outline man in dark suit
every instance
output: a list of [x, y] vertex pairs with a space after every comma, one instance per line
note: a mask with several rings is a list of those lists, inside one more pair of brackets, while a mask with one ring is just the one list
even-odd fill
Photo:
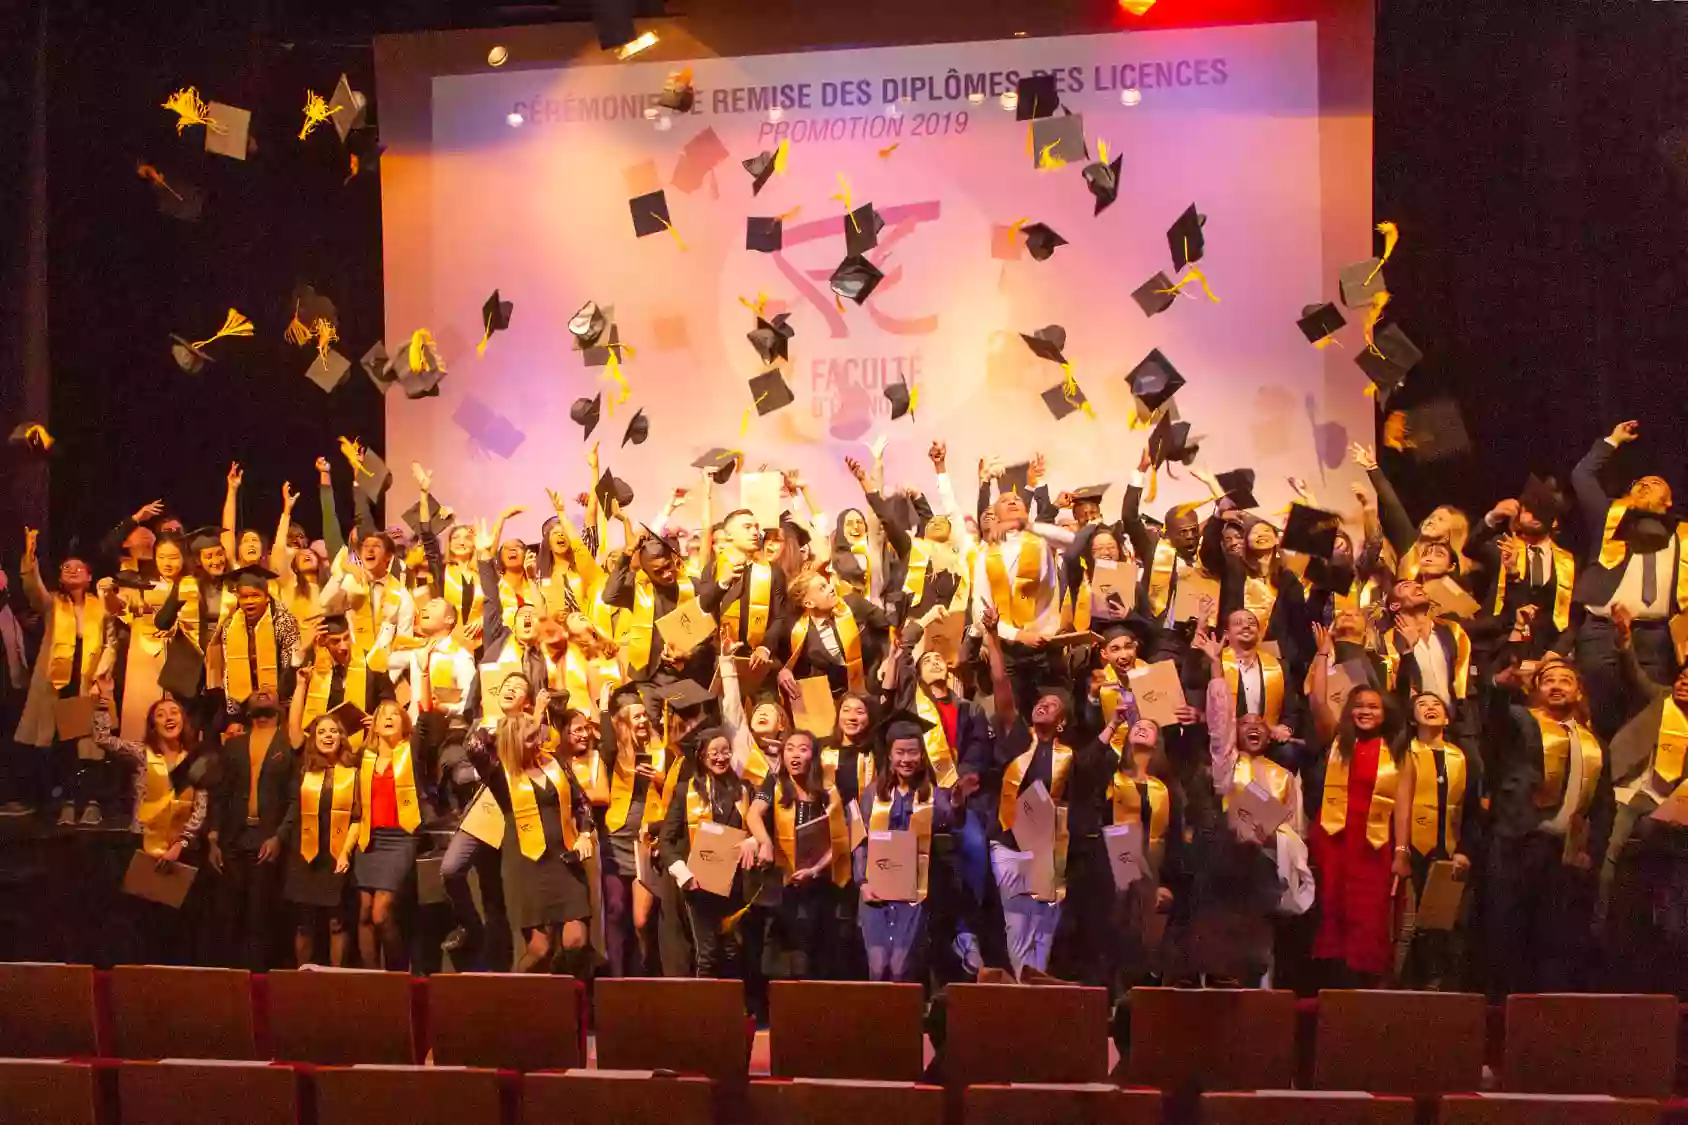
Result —
[[219, 908], [219, 934], [228, 964], [262, 973], [271, 967], [281, 869], [278, 833], [287, 809], [294, 758], [293, 749], [280, 722], [279, 700], [272, 691], [260, 687], [249, 697], [244, 714], [246, 730], [223, 745], [222, 783], [213, 796], [208, 860], [222, 875]]

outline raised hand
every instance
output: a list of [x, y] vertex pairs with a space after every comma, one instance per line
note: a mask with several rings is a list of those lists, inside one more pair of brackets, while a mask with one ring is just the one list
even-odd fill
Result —
[[284, 512], [291, 513], [300, 495], [294, 490], [289, 482], [284, 482], [281, 491]]
[[478, 553], [490, 553], [494, 548], [493, 536], [484, 519], [476, 521], [474, 529], [474, 543]]
[[330, 463], [326, 457], [320, 456], [315, 459], [315, 468], [319, 475], [319, 483], [323, 485], [327, 485], [331, 483], [331, 474]]
[[1357, 482], [1353, 482], [1349, 487], [1362, 512], [1371, 511], [1372, 503], [1370, 495], [1364, 487]]
[[1027, 483], [1028, 489], [1035, 488], [1043, 482], [1046, 470], [1046, 461], [1042, 452], [1034, 453], [1029, 463]]
[[159, 498], [143, 506], [132, 515], [131, 520], [137, 524], [143, 524], [161, 515], [163, 511], [163, 501]]
[[226, 479], [228, 487], [232, 490], [237, 489], [241, 486], [243, 479], [243, 471], [238, 462], [231, 462]]
[[946, 472], [947, 452], [947, 443], [940, 441], [932, 441], [927, 454], [929, 459], [933, 464], [936, 472], [941, 473]]
[[1312, 630], [1314, 635], [1316, 651], [1321, 656], [1330, 657], [1334, 652], [1334, 644], [1330, 629], [1320, 623], [1312, 623]]
[[1618, 424], [1611, 432], [1609, 439], [1614, 445], [1622, 445], [1635, 440], [1639, 437], [1639, 423], [1635, 420], [1629, 420]]
[[521, 506], [512, 506], [504, 510], [499, 517], [499, 523], [505, 523], [510, 519], [525, 512], [525, 508]]
[[1508, 498], [1497, 502], [1487, 514], [1485, 520], [1492, 525], [1499, 525], [1507, 522], [1519, 515], [1520, 505], [1517, 499]]
[[1375, 471], [1379, 466], [1374, 448], [1356, 442], [1349, 445], [1349, 453], [1354, 463], [1365, 471]]
[[1067, 491], [1061, 491], [1055, 498], [1054, 502], [1056, 507], [1063, 510], [1070, 509], [1073, 504], [1073, 497], [1071, 492]]
[[413, 479], [422, 493], [431, 493], [431, 473], [418, 462], [412, 462], [411, 469]]
[[33, 567], [37, 560], [37, 547], [39, 530], [26, 527], [24, 552], [22, 558], [27, 567]]
[[860, 485], [865, 489], [867, 484], [867, 476], [864, 468], [861, 463], [852, 457], [846, 456], [844, 462], [847, 469]]
[[1222, 641], [1204, 625], [1198, 629], [1191, 642], [1192, 647], [1206, 655], [1210, 661], [1218, 661], [1221, 657]]

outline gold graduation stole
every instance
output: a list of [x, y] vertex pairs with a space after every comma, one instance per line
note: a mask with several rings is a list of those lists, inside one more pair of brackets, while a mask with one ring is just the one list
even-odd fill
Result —
[[1410, 750], [1415, 769], [1415, 782], [1411, 815], [1410, 843], [1413, 850], [1422, 857], [1433, 854], [1438, 846], [1441, 826], [1445, 823], [1447, 850], [1450, 855], [1458, 852], [1462, 809], [1466, 793], [1467, 765], [1462, 749], [1447, 742], [1440, 747], [1446, 778], [1446, 804], [1444, 808], [1439, 793], [1436, 750], [1414, 737]]
[[[1538, 723], [1542, 744], [1543, 770], [1542, 780], [1534, 795], [1534, 804], [1541, 809], [1556, 809], [1565, 796], [1571, 737], [1566, 725], [1533, 708], [1531, 714]], [[1603, 763], [1603, 749], [1594, 734], [1580, 723], [1572, 723], [1575, 729], [1581, 756], [1583, 781], [1575, 814], [1586, 813], [1592, 802]]]
[[1673, 788], [1683, 780], [1685, 755], [1688, 751], [1688, 719], [1672, 697], [1663, 697], [1661, 720], [1653, 762], [1653, 773], [1657, 783], [1666, 788]]
[[148, 746], [145, 751], [145, 789], [135, 817], [142, 829], [142, 848], [150, 857], [160, 857], [171, 847], [190, 819], [195, 801], [195, 791], [191, 786], [178, 792], [173, 788], [170, 775], [173, 768], [181, 762], [183, 755], [177, 755], [174, 762]]
[[[1264, 683], [1264, 713], [1261, 717], [1271, 726], [1280, 723], [1283, 708], [1285, 684], [1284, 672], [1280, 661], [1269, 653], [1262, 650], [1255, 653]], [[1229, 647], [1222, 651], [1223, 674], [1235, 701], [1240, 701], [1244, 699], [1240, 682], [1241, 673], [1235, 654]]]
[[[1104, 726], [1108, 723], [1123, 701], [1124, 689], [1116, 670], [1112, 664], [1103, 664], [1103, 681], [1099, 688], [1099, 698]], [[1122, 752], [1128, 740], [1130, 729], [1123, 727], [1116, 729], [1110, 746], [1117, 752]]]
[[[1398, 781], [1398, 770], [1386, 748], [1379, 745], [1377, 771], [1366, 821], [1366, 839], [1375, 849], [1388, 845], [1392, 828], [1392, 817]], [[1350, 771], [1350, 762], [1339, 754], [1337, 746], [1333, 745], [1328, 756], [1320, 813], [1320, 824], [1328, 834], [1335, 835], [1343, 830], [1346, 824]]]
[[1278, 594], [1275, 584], [1267, 577], [1245, 576], [1243, 593], [1244, 597], [1243, 606], [1256, 616], [1262, 635], [1268, 627]]
[[206, 646], [201, 631], [200, 599], [197, 580], [191, 576], [182, 576], [177, 586], [179, 609], [176, 621], [176, 629], [188, 636], [202, 651]]
[[[325, 647], [319, 645], [315, 652], [312, 671], [302, 718], [302, 726], [307, 727], [319, 717], [331, 709], [330, 704], [334, 663]], [[368, 677], [363, 650], [354, 637], [345, 671], [342, 702], [351, 702], [367, 713], [369, 709], [367, 695]], [[346, 732], [350, 735], [362, 732]]]
[[[1571, 552], [1548, 540], [1553, 563], [1555, 594], [1552, 618], [1556, 628], [1562, 631], [1568, 627], [1574, 578], [1574, 558]], [[1492, 613], [1497, 616], [1503, 612], [1508, 578], [1522, 580], [1527, 576], [1528, 548], [1519, 551], [1511, 568], [1502, 564], [1496, 575], [1495, 598]]]
[[590, 714], [598, 713], [597, 696], [593, 689], [595, 674], [598, 670], [590, 660], [571, 644], [566, 653], [561, 669], [563, 687], [567, 693], [569, 707]]
[[[1454, 659], [1448, 670], [1450, 689], [1456, 700], [1463, 700], [1467, 697], [1471, 651], [1470, 640], [1462, 626], [1453, 621], [1436, 621], [1433, 626], [1432, 639], [1441, 644], [1440, 631], [1445, 629], [1454, 641]], [[1399, 666], [1401, 656], [1396, 639], [1398, 630], [1391, 629], [1382, 634], [1385, 650], [1383, 654], [1389, 688], [1392, 692], [1397, 689]]]
[[[1233, 772], [1232, 792], [1258, 781], [1274, 799], [1291, 807], [1291, 785], [1294, 775], [1287, 769], [1263, 755], [1255, 755], [1238, 751]], [[1231, 796], [1227, 795], [1223, 803], [1225, 808], [1229, 808]]]
[[[415, 832], [421, 823], [421, 818], [410, 743], [407, 739], [393, 748], [390, 761], [394, 776], [400, 826], [407, 832]], [[377, 752], [372, 745], [364, 750], [360, 764], [360, 788], [361, 806], [364, 812], [359, 824], [359, 848], [368, 850], [373, 825], [371, 811]]]
[[[649, 781], [639, 776], [635, 771], [637, 751], [624, 755], [618, 754], [610, 781], [610, 802], [605, 821], [610, 832], [619, 832], [626, 824], [629, 811], [636, 793], [645, 800], [646, 810], [642, 819], [648, 822], [651, 802], [648, 797]], [[666, 747], [654, 737], [645, 747], [652, 766], [659, 771], [663, 771], [666, 758]]]
[[[865, 745], [857, 748], [856, 768], [857, 790], [858, 795], [865, 793], [871, 784], [874, 777], [872, 748]], [[824, 748], [819, 751], [822, 765], [823, 781], [826, 787], [835, 789], [838, 768], [841, 756], [841, 748], [834, 746]], [[759, 785], [762, 779], [758, 778], [753, 784]], [[750, 771], [747, 767], [746, 777], [748, 780]]]
[[[444, 569], [444, 587], [440, 595], [456, 609], [459, 625], [481, 619], [484, 596], [479, 580], [477, 569], [472, 565], [466, 566], [456, 563], [448, 563]], [[466, 584], [470, 593], [466, 605], [464, 594]]]
[[919, 604], [924, 594], [928, 564], [930, 559], [929, 542], [921, 537], [911, 537], [909, 552], [906, 562], [906, 573], [903, 588], [910, 598], [910, 605], [915, 606]]
[[[1017, 817], [1017, 799], [1023, 780], [1037, 749], [1035, 745], [1015, 759], [1006, 770], [1002, 780], [999, 801], [999, 824], [1004, 831], [1012, 831]], [[1050, 795], [1051, 801], [1058, 805], [1064, 801], [1065, 790], [1073, 763], [1073, 750], [1058, 742], [1053, 744]]]
[[[772, 567], [764, 563], [751, 563], [746, 569], [748, 599], [740, 597], [721, 607], [720, 625], [729, 627], [733, 636], [739, 636], [741, 607], [747, 599], [749, 604], [749, 618], [744, 638], [751, 649], [761, 647], [766, 631], [771, 607]], [[724, 556], [717, 556], [716, 579], [718, 585], [728, 578], [729, 564]]]
[[[332, 775], [329, 849], [332, 856], [339, 856], [351, 827], [353, 802], [359, 778], [358, 770], [342, 767], [331, 767]], [[302, 859], [308, 863], [315, 861], [320, 849], [319, 830], [320, 803], [327, 771], [314, 770], [305, 772], [301, 778], [299, 795], [301, 811], [299, 853]]]
[[[753, 743], [749, 748], [740, 776], [747, 783], [753, 787], [759, 786], [772, 770], [769, 759], [759, 746]], [[825, 751], [822, 751], [823, 767], [825, 763]], [[830, 774], [828, 779], [830, 784]]]
[[362, 646], [366, 653], [375, 651], [375, 641], [382, 622], [375, 615], [377, 589], [382, 591], [383, 601], [397, 596], [396, 591], [384, 589], [387, 584], [398, 585], [389, 575], [384, 578], [371, 581], [363, 594], [352, 599], [352, 612], [349, 617], [353, 630], [354, 642]]
[[[923, 690], [917, 688], [914, 694], [915, 712], [923, 720], [931, 724], [923, 736], [926, 753], [934, 774], [934, 785], [948, 790], [958, 782], [958, 769], [954, 750], [942, 723], [940, 711]], [[959, 729], [959, 711], [957, 723]]]
[[1011, 581], [1002, 558], [1002, 544], [992, 544], [986, 551], [986, 572], [994, 605], [1004, 620], [1014, 628], [1027, 628], [1037, 619], [1037, 596], [1045, 547], [1042, 539], [1028, 530], [1021, 530], [1016, 571]]
[[[49, 670], [51, 684], [56, 691], [62, 690], [76, 680], [78, 694], [86, 693], [92, 681], [95, 668], [103, 646], [105, 611], [102, 601], [91, 591], [84, 595], [80, 616], [73, 599], [59, 594], [53, 596], [53, 630]], [[82, 663], [80, 668], [73, 667], [79, 624], [82, 638]]]
[[1080, 559], [1080, 581], [1077, 588], [1072, 594], [1072, 627], [1078, 631], [1088, 631], [1093, 621], [1092, 614], [1091, 593], [1089, 579], [1089, 563]]
[[1148, 596], [1151, 609], [1157, 618], [1164, 616], [1168, 609], [1174, 574], [1178, 559], [1176, 550], [1164, 537], [1156, 542], [1150, 573]]
[[[1148, 833], [1147, 840], [1150, 866], [1158, 871], [1161, 863], [1170, 813], [1170, 801], [1167, 787], [1159, 778], [1149, 777], [1145, 781], [1149, 804]], [[1115, 773], [1110, 783], [1110, 795], [1112, 802], [1114, 824], [1141, 823], [1143, 792], [1127, 768], [1122, 768]]]
[[[832, 855], [830, 871], [833, 883], [840, 887], [848, 885], [851, 878], [851, 855], [842, 804], [834, 791], [824, 791]], [[796, 866], [796, 800], [788, 805], [783, 803], [776, 792], [773, 806], [777, 840], [776, 861], [788, 881]]]
[[536, 605], [542, 612], [547, 608], [539, 587], [524, 575], [519, 587], [513, 586], [506, 575], [500, 574], [497, 587], [502, 623], [506, 629], [512, 629], [517, 610], [523, 605]]
[[[859, 628], [846, 603], [841, 598], [834, 606], [833, 621], [845, 659], [848, 676], [848, 691], [863, 692], [867, 689], [863, 666]], [[792, 628], [790, 642], [792, 657], [791, 664], [795, 662], [801, 654], [810, 626], [810, 617], [806, 614], [799, 618]]]
[[[648, 666], [653, 643], [655, 615], [655, 588], [644, 571], [639, 571], [634, 578], [635, 605], [626, 625], [626, 633], [629, 650], [630, 668], [641, 671]], [[682, 577], [678, 582], [677, 605], [694, 600], [695, 596], [692, 580]]]
[[[224, 642], [227, 694], [231, 702], [245, 702], [255, 690], [264, 689], [279, 694], [277, 642], [274, 629], [273, 606], [273, 602], [267, 604], [262, 615], [250, 630], [243, 611], [230, 620]], [[257, 682], [253, 683], [251, 662], [256, 655]]]
[[593, 747], [586, 752], [572, 757], [569, 762], [570, 769], [581, 786], [590, 796], [601, 783], [603, 768], [602, 755]]
[[[698, 793], [695, 785], [688, 784], [686, 788], [686, 812], [689, 846], [695, 846], [695, 839], [699, 824], [705, 822], [713, 822], [713, 806], [711, 798]], [[739, 795], [735, 803], [742, 825], [747, 823], [749, 799], [747, 787], [741, 786]], [[715, 782], [712, 775], [705, 783], [713, 789]]]
[[[921, 800], [916, 796], [911, 810], [908, 831], [914, 833], [917, 847], [916, 902], [924, 902], [928, 892], [928, 882], [933, 826], [933, 803], [931, 799]], [[879, 801], [875, 795], [871, 814], [868, 819], [868, 831], [873, 832], [891, 832], [890, 824], [891, 801]]]
[[[1613, 569], [1626, 562], [1629, 553], [1628, 544], [1615, 538], [1617, 527], [1629, 505], [1619, 500], [1609, 507], [1602, 534], [1599, 563], [1608, 569]], [[1675, 603], [1678, 612], [1688, 611], [1688, 522], [1676, 526], [1677, 572], [1675, 578]]]
[[863, 584], [861, 592], [866, 596], [872, 589], [872, 558], [866, 539], [850, 544], [850, 553], [858, 559], [863, 571]]
[[[523, 770], [513, 772], [505, 768], [518, 844], [522, 855], [530, 860], [538, 861], [545, 855], [545, 837], [532, 778]], [[564, 850], [573, 850], [578, 836], [578, 829], [575, 822], [572, 793], [561, 767], [554, 757], [548, 754], [541, 757], [538, 764], [558, 795]]]

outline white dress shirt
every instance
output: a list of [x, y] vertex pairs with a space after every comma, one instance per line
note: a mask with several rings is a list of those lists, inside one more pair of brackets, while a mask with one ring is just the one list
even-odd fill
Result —
[[[411, 686], [410, 717], [413, 723], [418, 718], [425, 695], [433, 698], [433, 710], [448, 715], [461, 715], [471, 700], [477, 670], [473, 653], [459, 645], [454, 652], [439, 652], [449, 639], [449, 635], [425, 647], [413, 649], [390, 657], [390, 668], [395, 681], [401, 673], [409, 672]], [[456, 700], [440, 699], [429, 686], [430, 660], [434, 666], [447, 661], [452, 669], [452, 682], [456, 692]]]
[[1418, 669], [1422, 691], [1438, 696], [1448, 708], [1452, 709], [1454, 702], [1451, 690], [1448, 663], [1443, 645], [1435, 630], [1431, 629], [1411, 649]]
[[[1038, 585], [1035, 599], [1036, 615], [1031, 627], [1035, 632], [1045, 636], [1054, 636], [1059, 630], [1060, 617], [1058, 572], [1049, 544], [1045, 541], [1041, 552]], [[974, 620], [979, 620], [986, 608], [994, 605], [988, 570], [989, 546], [982, 545], [975, 563], [972, 587]], [[1007, 577], [1012, 583], [1018, 570], [1021, 540], [1029, 532], [1015, 531], [1005, 536], [1000, 544], [1000, 558]], [[997, 631], [999, 638], [1011, 642], [1018, 640], [1019, 629], [1009, 623], [1007, 614], [1003, 611]]]

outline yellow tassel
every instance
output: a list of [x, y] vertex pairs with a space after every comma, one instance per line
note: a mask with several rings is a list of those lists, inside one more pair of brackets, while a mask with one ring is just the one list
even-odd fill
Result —
[[368, 469], [363, 460], [363, 449], [357, 439], [349, 439], [341, 435], [338, 439], [340, 451], [354, 471], [354, 476], [373, 476], [372, 471]]
[[1384, 221], [1377, 224], [1375, 229], [1384, 236], [1384, 249], [1377, 265], [1365, 279], [1365, 284], [1368, 285], [1389, 259], [1393, 252], [1397, 243], [1399, 235], [1398, 229], [1395, 223], [1391, 221]]
[[1078, 390], [1075, 377], [1072, 371], [1070, 363], [1063, 363], [1061, 367], [1063, 374], [1063, 395], [1070, 401], [1076, 401]]
[[854, 218], [853, 197], [851, 185], [842, 172], [836, 174], [840, 191], [827, 198], [841, 201], [847, 214], [851, 216], [853, 226], [860, 232], [859, 223]]
[[1341, 342], [1333, 335], [1324, 337], [1324, 338], [1313, 343], [1313, 347], [1317, 350], [1322, 350], [1327, 347], [1342, 347]]
[[888, 158], [899, 146], [901, 142], [896, 142], [889, 146], [878, 150], [878, 155], [881, 159]]
[[1408, 438], [1406, 414], [1401, 411], [1393, 411], [1386, 417], [1383, 427], [1383, 442], [1387, 447], [1400, 451], [1412, 449], [1415, 444]]
[[426, 369], [426, 352], [434, 347], [434, 341], [430, 332], [422, 327], [414, 332], [409, 345], [408, 354], [408, 363], [412, 374], [420, 374]]
[[339, 339], [336, 326], [329, 320], [325, 318], [317, 318], [312, 327], [312, 333], [315, 337], [319, 356], [326, 368], [326, 355], [329, 349], [329, 345]]
[[482, 357], [488, 345], [492, 331], [491, 326], [491, 317], [489, 316], [485, 323], [483, 336], [477, 345], [476, 350], [477, 357]]
[[672, 223], [653, 212], [651, 217], [656, 219], [663, 224], [674, 238], [680, 251], [685, 252], [688, 248], [679, 235]]
[[333, 113], [338, 112], [341, 107], [329, 107], [324, 99], [313, 91], [307, 90], [307, 101], [304, 108], [304, 123], [298, 138], [304, 140], [320, 124], [329, 120]]
[[1182, 295], [1183, 288], [1188, 284], [1193, 281], [1199, 284], [1204, 294], [1214, 303], [1219, 303], [1219, 299], [1214, 295], [1208, 284], [1204, 274], [1198, 266], [1191, 265], [1183, 279], [1168, 288], [1156, 290], [1159, 294]]
[[1373, 296], [1364, 317], [1362, 331], [1363, 337], [1371, 353], [1383, 358], [1383, 354], [1376, 346], [1374, 340], [1374, 331], [1383, 314], [1384, 309], [1390, 301], [1390, 295], [1386, 290]]
[[251, 321], [234, 309], [230, 307], [223, 327], [211, 337], [193, 344], [192, 348], [199, 349], [220, 338], [238, 336], [249, 337], [254, 334], [254, 327]]
[[1067, 162], [1063, 159], [1053, 155], [1053, 150], [1059, 146], [1059, 140], [1044, 146], [1039, 152], [1037, 163], [1038, 170], [1051, 170], [1060, 168], [1065, 166]]
[[614, 418], [614, 407], [626, 402], [630, 396], [630, 386], [622, 370], [619, 355], [620, 347], [610, 347], [605, 375], [617, 384], [620, 392], [618, 396], [606, 401], [609, 417]]
[[298, 318], [298, 303], [296, 302], [295, 309], [289, 324], [284, 332], [284, 340], [296, 346], [304, 346], [311, 338], [310, 329]]
[[360, 168], [360, 161], [357, 153], [353, 152], [348, 155], [348, 163], [349, 171], [347, 176], [343, 181], [343, 186], [348, 183], [358, 175]]
[[775, 151], [773, 166], [773, 174], [784, 174], [787, 168], [791, 141], [787, 138], [781, 140]]
[[1106, 141], [1099, 139], [1097, 143], [1098, 145], [1098, 158], [1100, 163], [1106, 165], [1109, 159], [1108, 154], [1108, 149]]
[[915, 415], [918, 403], [919, 393], [919, 384], [910, 384], [909, 391], [909, 413], [912, 419]]
[[1368, 397], [1375, 399], [1377, 395], [1378, 391], [1376, 384], [1368, 381], [1363, 390], [1363, 394]]
[[137, 175], [155, 184], [166, 191], [179, 200], [184, 199], [181, 195], [168, 185], [160, 172], [154, 166], [144, 163], [137, 163]]
[[201, 124], [211, 131], [219, 133], [227, 133], [226, 129], [215, 122], [209, 115], [209, 107], [200, 97], [196, 88], [191, 86], [173, 93], [161, 107], [178, 115], [177, 128], [178, 136], [188, 127]]
[[1158, 466], [1151, 465], [1148, 486], [1146, 492], [1146, 499], [1150, 502], [1155, 501], [1158, 489]]
[[42, 424], [37, 423], [26, 426], [23, 433], [26, 442], [38, 448], [43, 452], [49, 451], [55, 440]]
[[741, 296], [738, 301], [759, 319], [764, 317], [767, 299], [766, 294], [759, 291], [754, 303]]
[[783, 222], [791, 220], [800, 213], [802, 209], [800, 204], [774, 217]]

